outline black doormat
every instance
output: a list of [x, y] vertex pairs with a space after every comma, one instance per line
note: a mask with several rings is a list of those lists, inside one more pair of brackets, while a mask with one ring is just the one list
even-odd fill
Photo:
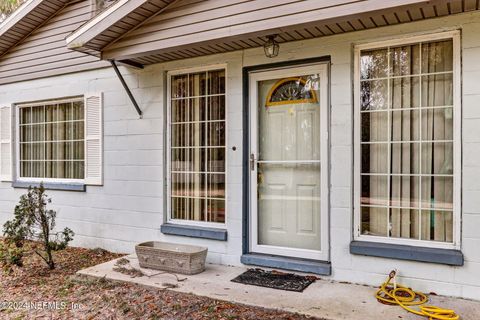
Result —
[[234, 282], [277, 289], [289, 291], [301, 292], [317, 279], [315, 276], [302, 276], [290, 273], [284, 273], [276, 271], [267, 271], [260, 269], [250, 269], [230, 281]]

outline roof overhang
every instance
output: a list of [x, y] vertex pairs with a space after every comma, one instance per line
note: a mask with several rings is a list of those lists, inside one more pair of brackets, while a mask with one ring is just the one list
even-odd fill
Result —
[[71, 0], [58, 0], [54, 1], [42, 0], [29, 0], [25, 2], [15, 11], [0, 24], [0, 55], [4, 54], [9, 49], [20, 42], [32, 32], [67, 4]]
[[[301, 40], [433, 18], [480, 9], [477, 1], [449, 0], [397, 0], [393, 1], [377, 0], [305, 0], [301, 2], [290, 0], [263, 0], [245, 1], [209, 0], [199, 1], [179, 0], [161, 1], [165, 6], [158, 6], [157, 11], [141, 21], [134, 17], [135, 9], [146, 3], [142, 0], [120, 1], [67, 38], [69, 48], [77, 50], [95, 50], [104, 60], [129, 60], [142, 65], [263, 46], [265, 36], [278, 33], [278, 42], [284, 42]], [[129, 19], [135, 20], [131, 28], [121, 27], [122, 31], [118, 32], [119, 24]]]
[[172, 0], [119, 0], [113, 4], [82, 26], [68, 37], [66, 40], [68, 48], [83, 51], [87, 50], [100, 51], [103, 47], [119, 38], [153, 16], [159, 13], [169, 5], [176, 1]]

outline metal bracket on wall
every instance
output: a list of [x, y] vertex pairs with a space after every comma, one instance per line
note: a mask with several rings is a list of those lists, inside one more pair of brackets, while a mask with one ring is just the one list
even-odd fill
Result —
[[114, 60], [110, 60], [110, 62], [116, 74], [123, 86], [125, 90], [136, 110], [140, 118], [140, 120], [143, 116], [142, 110], [141, 110], [130, 89], [125, 81], [125, 80], [120, 72], [116, 63]]

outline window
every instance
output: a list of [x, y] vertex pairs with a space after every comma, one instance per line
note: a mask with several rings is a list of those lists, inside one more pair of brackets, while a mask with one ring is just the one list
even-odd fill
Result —
[[277, 82], [271, 89], [267, 96], [266, 106], [268, 107], [277, 105], [281, 105], [299, 103], [317, 103], [316, 92], [310, 88], [315, 85], [314, 80], [306, 77], [292, 77], [290, 78], [282, 79]]
[[419, 37], [398, 42], [384, 43], [376, 45], [363, 45], [356, 48], [357, 69], [356, 118], [356, 208], [357, 237], [367, 240], [446, 247], [458, 244], [459, 162], [459, 103], [457, 86], [459, 67], [457, 63], [458, 38], [454, 32], [430, 37]]
[[85, 140], [84, 99], [80, 98], [55, 102], [38, 103], [18, 106], [18, 175], [19, 179], [47, 181], [52, 180], [80, 180], [85, 178]]
[[216, 70], [171, 75], [170, 84], [169, 137], [170, 142], [169, 163], [169, 202], [170, 220], [199, 223], [225, 223], [225, 185], [226, 141], [225, 100], [225, 70]]

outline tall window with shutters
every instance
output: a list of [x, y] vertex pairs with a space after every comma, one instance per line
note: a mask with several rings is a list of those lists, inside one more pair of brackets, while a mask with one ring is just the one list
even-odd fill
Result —
[[85, 176], [85, 109], [83, 97], [53, 102], [37, 103], [18, 106], [18, 178], [22, 179], [47, 181], [52, 180], [83, 180]]
[[458, 246], [459, 239], [459, 138], [459, 91], [458, 34], [449, 33], [369, 45], [361, 45], [356, 48], [356, 136], [356, 207], [357, 237], [364, 240], [444, 247]]
[[225, 97], [225, 69], [213, 69], [199, 72], [181, 73], [170, 74], [169, 80], [170, 104], [168, 120], [169, 138], [169, 221], [194, 224], [224, 225], [226, 219], [225, 204], [226, 182], [226, 140]]

